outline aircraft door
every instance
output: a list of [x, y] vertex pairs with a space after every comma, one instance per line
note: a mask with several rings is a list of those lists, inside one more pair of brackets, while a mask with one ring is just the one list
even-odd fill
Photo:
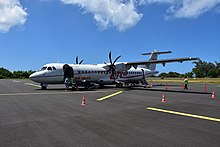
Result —
[[71, 67], [67, 64], [66, 63], [63, 67], [64, 75], [64, 79], [62, 80], [65, 80], [67, 78], [72, 79], [70, 78], [74, 78], [74, 72], [72, 67]]

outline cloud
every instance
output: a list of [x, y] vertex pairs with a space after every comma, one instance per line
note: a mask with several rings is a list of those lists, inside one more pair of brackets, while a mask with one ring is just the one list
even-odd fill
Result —
[[115, 27], [120, 31], [124, 31], [136, 25], [141, 19], [143, 15], [143, 14], [137, 12], [136, 7], [136, 1], [134, 0], [129, 0], [131, 1], [125, 0], [61, 0], [63, 3], [68, 4], [77, 5], [82, 8], [85, 9], [86, 12], [91, 13], [93, 14], [94, 18], [97, 22], [97, 23], [102, 29], [106, 29], [110, 27]]
[[172, 17], [177, 18], [196, 18], [203, 14], [204, 13], [209, 11], [213, 11], [217, 6], [218, 8], [220, 4], [220, 0], [140, 0], [139, 4], [141, 5], [148, 4], [156, 3], [159, 4], [168, 4], [170, 5], [168, 9], [167, 10], [167, 16], [168, 18]]
[[5, 33], [9, 31], [11, 27], [13, 27], [19, 25], [23, 25], [26, 21], [27, 13], [23, 8], [18, 0], [0, 0], [0, 32]]
[[214, 11], [220, 14], [220, 0], [61, 0], [63, 3], [68, 4], [76, 5], [84, 9], [85, 12], [93, 14], [94, 18], [97, 22], [97, 23], [102, 29], [106, 29], [110, 27], [116, 27], [119, 31], [123, 31], [128, 29], [136, 25], [140, 21], [143, 16], [143, 14], [137, 11], [138, 6], [142, 6], [154, 4], [166, 4], [168, 7], [166, 13], [165, 19], [178, 18], [196, 18], [209, 11]]
[[[220, 14], [220, 0], [59, 0], [65, 4], [76, 5], [83, 9], [87, 13], [91, 13], [96, 21], [98, 25], [101, 29], [106, 29], [111, 27], [115, 27], [120, 31], [124, 31], [136, 25], [140, 21], [143, 16], [144, 15], [137, 10], [139, 6], [144, 6], [154, 4], [166, 4], [168, 7], [166, 11], [166, 19], [175, 18], [196, 18], [209, 11], [213, 11]], [[22, 26], [26, 22], [27, 18], [27, 13], [18, 0], [0, 0], [0, 32], [4, 33], [9, 31], [12, 27], [17, 26]], [[56, 0], [38, 0], [44, 2], [52, 2]]]

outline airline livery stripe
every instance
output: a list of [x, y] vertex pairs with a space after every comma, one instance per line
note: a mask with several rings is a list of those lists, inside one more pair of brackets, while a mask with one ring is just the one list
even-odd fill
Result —
[[196, 118], [201, 119], [212, 121], [220, 122], [220, 119], [219, 118], [215, 118], [204, 116], [197, 115], [193, 114], [191, 114], [180, 112], [168, 110], [156, 108], [148, 107], [147, 109], [149, 110], [161, 112], [166, 113], [177, 115], [179, 115], [183, 116]]
[[102, 101], [109, 98], [117, 95], [123, 92], [124, 91], [118, 91], [118, 92], [105, 96], [101, 98], [97, 99], [97, 101]]
[[[45, 76], [40, 76], [32, 77], [32, 79], [36, 78], [40, 78], [53, 77], [61, 77], [65, 75], [47, 75], [49, 76], [43, 75]], [[121, 77], [120, 76], [117, 78], [128, 78], [129, 79], [130, 78], [143, 77], [143, 75], [135, 75], [131, 76], [127, 76]], [[91, 74], [73, 74], [76, 76], [87, 75], [88, 76]]]
[[43, 76], [38, 76], [32, 77], [32, 79], [36, 78], [40, 78], [51, 77], [61, 77], [65, 75], [45, 75]]

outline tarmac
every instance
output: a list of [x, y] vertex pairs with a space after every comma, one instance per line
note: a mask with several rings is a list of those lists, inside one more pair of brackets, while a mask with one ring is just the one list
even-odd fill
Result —
[[[179, 146], [220, 147], [220, 85], [207, 84], [207, 92], [204, 92], [204, 84], [189, 84], [189, 90], [182, 90], [182, 85], [175, 83], [164, 85], [158, 83], [154, 83], [152, 88], [133, 87], [119, 88], [109, 87], [102, 89], [93, 89], [89, 90], [80, 89], [77, 91], [64, 91], [64, 85], [49, 85], [48, 90], [40, 90], [38, 84], [27, 80], [0, 80], [0, 146], [5, 147], [33, 147], [45, 147], [55, 146], [59, 147], [78, 146], [127, 146], [151, 146], [174, 147]], [[87, 101], [85, 106], [81, 105], [83, 95]], [[165, 97], [165, 103], [161, 102], [163, 94]], [[211, 98], [213, 92], [215, 92], [215, 98]]]

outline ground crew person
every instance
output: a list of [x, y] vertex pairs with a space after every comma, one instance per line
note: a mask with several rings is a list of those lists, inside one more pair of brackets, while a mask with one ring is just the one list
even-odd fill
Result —
[[78, 87], [75, 81], [74, 77], [72, 77], [71, 80], [72, 89], [75, 90], [75, 89], [78, 90]]
[[187, 89], [188, 91], [188, 79], [186, 77], [184, 80], [184, 89]]
[[67, 91], [70, 85], [70, 81], [67, 77], [64, 82], [65, 84], [65, 91]]

